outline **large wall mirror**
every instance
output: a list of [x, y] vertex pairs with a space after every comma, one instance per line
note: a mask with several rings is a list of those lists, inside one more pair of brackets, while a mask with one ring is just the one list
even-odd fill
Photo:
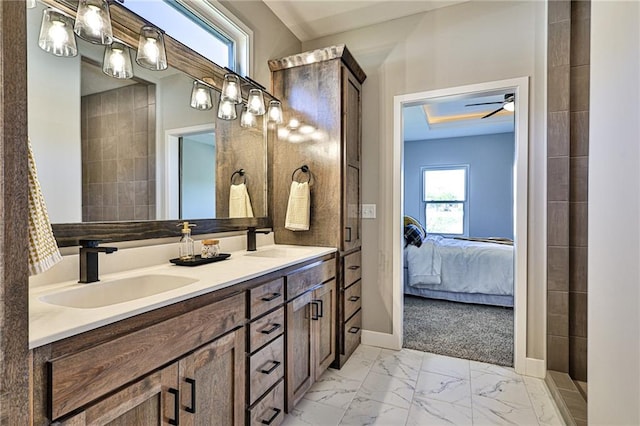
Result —
[[[200, 233], [242, 229], [251, 226], [268, 226], [267, 209], [267, 160], [265, 127], [242, 128], [238, 120], [226, 121], [216, 117], [218, 92], [213, 92], [214, 109], [201, 111], [189, 105], [194, 80], [224, 72], [216, 65], [167, 37], [168, 70], [152, 71], [139, 67], [133, 60], [134, 78], [116, 79], [101, 72], [105, 47], [77, 39], [78, 53], [77, 57], [57, 57], [38, 48], [38, 39], [43, 13], [47, 6], [39, 3], [37, 8], [27, 10], [28, 106], [29, 134], [48, 211], [59, 245], [73, 245], [78, 238], [91, 237], [121, 240], [179, 235], [172, 229], [179, 220], [200, 220]], [[229, 194], [231, 183], [245, 182], [253, 210], [251, 217], [230, 218]], [[122, 41], [132, 46], [133, 32], [139, 18], [119, 5], [111, 4], [115, 34], [120, 27]], [[245, 172], [241, 179], [233, 173], [241, 169]], [[190, 55], [198, 61], [188, 61]]]

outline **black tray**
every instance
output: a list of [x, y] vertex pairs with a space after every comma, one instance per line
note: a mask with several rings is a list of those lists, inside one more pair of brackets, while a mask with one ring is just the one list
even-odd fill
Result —
[[197, 266], [210, 263], [221, 261], [229, 258], [232, 254], [224, 253], [220, 253], [218, 256], [210, 258], [203, 258], [199, 255], [195, 255], [195, 259], [187, 261], [181, 260], [178, 258], [170, 259], [170, 262], [180, 266]]

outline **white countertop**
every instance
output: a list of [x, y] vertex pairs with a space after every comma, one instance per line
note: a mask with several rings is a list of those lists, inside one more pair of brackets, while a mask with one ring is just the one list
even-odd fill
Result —
[[[193, 267], [180, 267], [167, 262], [160, 265], [100, 276], [100, 283], [80, 284], [75, 281], [69, 281], [30, 289], [29, 302], [29, 345], [30, 349], [100, 327], [130, 317], [223, 288], [317, 257], [335, 252], [336, 248], [324, 247], [271, 245], [259, 247], [257, 251], [266, 251], [272, 249], [283, 249], [284, 255], [277, 257], [260, 257], [246, 256], [250, 252], [242, 251], [232, 252], [229, 259], [219, 262]], [[195, 283], [154, 295], [98, 308], [77, 308], [65, 307], [43, 302], [41, 297], [79, 287], [100, 285], [114, 280], [150, 274], [172, 275], [197, 279]]]

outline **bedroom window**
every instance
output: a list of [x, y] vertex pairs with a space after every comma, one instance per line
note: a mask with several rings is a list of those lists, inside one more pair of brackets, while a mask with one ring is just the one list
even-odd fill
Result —
[[425, 221], [427, 233], [454, 235], [466, 235], [468, 231], [467, 220], [467, 185], [468, 165], [461, 166], [433, 167], [422, 167], [423, 199], [425, 203]]

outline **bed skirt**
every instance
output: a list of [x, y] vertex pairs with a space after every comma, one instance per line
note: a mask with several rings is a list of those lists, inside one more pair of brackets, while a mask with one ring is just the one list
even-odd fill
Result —
[[416, 288], [407, 284], [408, 278], [407, 268], [405, 266], [404, 271], [404, 294], [436, 299], [467, 303], [471, 303], [509, 307], [513, 307], [514, 297], [507, 295], [496, 295], [477, 293], [464, 293], [445, 291], [434, 290], [422, 288]]

